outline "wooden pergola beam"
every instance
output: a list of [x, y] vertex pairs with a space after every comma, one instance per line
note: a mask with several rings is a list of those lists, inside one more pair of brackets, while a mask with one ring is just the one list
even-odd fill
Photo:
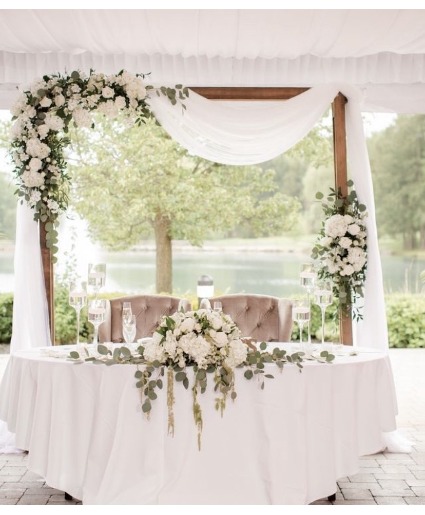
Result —
[[54, 308], [54, 282], [53, 263], [51, 250], [46, 246], [46, 234], [45, 223], [39, 221], [39, 235], [43, 270], [46, 293], [48, 307], [51, 341], [54, 346], [55, 342], [55, 331]]
[[[191, 90], [208, 99], [215, 100], [241, 101], [245, 100], [254, 101], [265, 101], [288, 100], [308, 90], [310, 88], [291, 87], [190, 87]], [[347, 165], [345, 119], [345, 104], [347, 100], [342, 94], [338, 94], [332, 105], [333, 113], [333, 134], [334, 148], [335, 182], [336, 189], [340, 188], [343, 195], [347, 195]], [[51, 253], [46, 244], [46, 233], [44, 224], [40, 223], [40, 240], [47, 299], [49, 312], [52, 343], [55, 344], [54, 315], [54, 300], [53, 265]], [[340, 335], [342, 343], [352, 346], [352, 322], [350, 316], [341, 316], [340, 321]]]
[[[335, 184], [336, 190], [340, 189], [342, 196], [346, 197], [348, 193], [347, 182], [348, 178], [347, 165], [346, 130], [345, 107], [347, 100], [340, 92], [332, 103], [333, 121], [334, 166], [335, 178]], [[345, 345], [353, 345], [353, 337], [351, 311], [347, 313], [343, 310], [340, 310], [340, 336], [341, 342]]]

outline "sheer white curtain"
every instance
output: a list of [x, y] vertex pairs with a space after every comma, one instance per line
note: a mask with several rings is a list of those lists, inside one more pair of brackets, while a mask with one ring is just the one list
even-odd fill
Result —
[[[18, 203], [17, 210], [17, 222], [14, 267], [15, 280], [13, 322], [13, 331], [10, 349], [11, 355], [19, 350], [51, 345], [48, 318], [46, 295], [44, 283], [39, 240], [38, 224], [33, 220], [33, 211], [25, 204]], [[0, 420], [0, 453], [22, 452], [14, 447], [14, 435], [8, 431], [5, 423]]]
[[364, 321], [356, 328], [357, 344], [384, 350], [388, 350], [388, 341], [380, 256], [377, 238], [372, 180], [360, 111], [361, 93], [349, 85], [318, 85], [286, 102], [252, 102], [230, 103], [210, 101], [192, 92], [185, 103], [187, 108], [184, 112], [178, 108], [170, 109], [168, 101], [163, 97], [154, 96], [150, 101], [152, 109], [163, 126], [172, 137], [191, 152], [209, 160], [232, 165], [253, 164], [266, 161], [283, 153], [305, 136], [325, 112], [340, 90], [348, 99], [346, 114], [347, 126], [347, 148], [350, 177], [354, 180], [360, 198], [368, 207], [368, 231], [369, 241], [368, 272], [365, 288], [365, 300]]

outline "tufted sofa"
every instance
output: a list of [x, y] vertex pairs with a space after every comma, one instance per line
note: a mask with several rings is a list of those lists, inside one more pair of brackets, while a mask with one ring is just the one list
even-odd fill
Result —
[[[135, 296], [128, 296], [111, 299], [108, 304], [106, 319], [99, 327], [99, 342], [109, 342], [120, 343], [124, 342], [122, 330], [122, 312], [123, 302], [131, 302], [132, 310], [133, 314], [136, 315], [136, 340], [143, 337], [152, 336], [160, 320], [163, 315], [169, 315], [177, 311], [180, 298], [160, 295], [139, 295]], [[185, 304], [184, 311], [191, 310], [191, 305], [189, 301], [184, 300]]]
[[270, 296], [249, 294], [236, 294], [232, 295], [226, 295], [210, 299], [212, 307], [215, 301], [221, 301], [223, 312], [230, 315], [233, 320], [241, 330], [243, 336], [250, 337], [259, 341], [276, 341], [285, 342], [290, 341], [290, 337], [292, 329], [292, 304], [290, 300]]

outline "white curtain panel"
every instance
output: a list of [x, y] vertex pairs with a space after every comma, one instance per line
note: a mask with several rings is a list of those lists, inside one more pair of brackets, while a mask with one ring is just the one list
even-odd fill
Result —
[[[39, 238], [38, 224], [33, 220], [34, 212], [25, 204], [18, 203], [17, 210], [17, 222], [14, 267], [15, 284], [13, 314], [13, 332], [10, 347], [10, 354], [20, 350], [51, 345], [46, 296], [42, 266]], [[22, 452], [14, 447], [15, 438], [14, 434], [9, 432], [5, 423], [0, 420], [0, 454]]]

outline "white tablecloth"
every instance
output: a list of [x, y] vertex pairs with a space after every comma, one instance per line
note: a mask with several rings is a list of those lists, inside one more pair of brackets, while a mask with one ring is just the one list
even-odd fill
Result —
[[358, 472], [358, 456], [375, 453], [383, 449], [382, 432], [395, 430], [396, 404], [391, 366], [387, 355], [365, 351], [356, 356], [338, 357], [335, 363], [327, 365], [307, 362], [301, 374], [295, 366], [287, 365], [281, 374], [270, 364], [276, 378], [267, 381], [263, 391], [255, 381], [244, 379], [242, 370], [236, 370], [236, 388], [238, 396], [235, 402], [229, 400], [222, 419], [214, 407], [215, 392], [209, 391], [200, 396], [204, 422], [201, 452], [197, 447], [197, 435], [192, 413], [192, 395], [179, 382], [175, 387], [175, 437], [167, 435], [166, 387], [154, 402], [150, 421], [141, 413], [139, 392], [135, 386], [134, 365], [109, 366], [73, 363], [64, 359], [41, 356], [39, 350], [20, 352], [11, 357], [0, 390], [0, 419], [7, 421], [9, 429], [16, 433], [16, 446], [29, 450], [28, 468], [45, 478], [50, 486], [67, 492], [87, 504], [306, 504], [335, 492], [337, 479]]

